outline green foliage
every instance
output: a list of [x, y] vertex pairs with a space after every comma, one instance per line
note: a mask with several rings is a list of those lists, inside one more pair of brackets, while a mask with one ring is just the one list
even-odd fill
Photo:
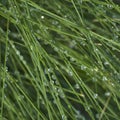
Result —
[[108, 0], [100, 1], [102, 0], [1, 0], [0, 3], [0, 104], [0, 119], [3, 120], [119, 120], [120, 118], [120, 68], [120, 7], [116, 1]]

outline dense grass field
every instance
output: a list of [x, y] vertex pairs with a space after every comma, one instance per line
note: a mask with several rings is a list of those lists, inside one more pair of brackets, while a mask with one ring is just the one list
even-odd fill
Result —
[[45, 0], [0, 0], [0, 120], [120, 120], [120, 4], [119, 0]]

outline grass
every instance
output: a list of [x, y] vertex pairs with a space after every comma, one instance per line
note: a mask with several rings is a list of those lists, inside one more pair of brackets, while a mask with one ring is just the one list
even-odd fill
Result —
[[120, 27], [120, 9], [119, 2], [110, 0], [106, 0], [102, 1], [98, 0], [50, 0], [52, 1], [44, 0], [1, 0], [0, 3], [0, 87], [0, 119], [3, 120], [119, 120], [120, 106], [119, 99], [120, 101]]

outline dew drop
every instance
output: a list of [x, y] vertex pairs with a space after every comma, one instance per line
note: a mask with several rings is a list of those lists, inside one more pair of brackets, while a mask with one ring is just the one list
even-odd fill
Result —
[[60, 97], [64, 99], [65, 97], [64, 93], [60, 94]]
[[54, 25], [58, 25], [59, 22], [57, 21], [52, 21], [53, 26]]
[[77, 115], [80, 115], [80, 111], [78, 110], [75, 111]]
[[88, 111], [90, 110], [90, 107], [88, 105], [85, 110]]
[[18, 98], [19, 102], [20, 101], [24, 99], [24, 96], [23, 95], [19, 95]]
[[92, 80], [93, 82], [97, 82], [97, 78], [93, 77]]
[[4, 99], [8, 98], [6, 97], [8, 96], [4, 95]]
[[75, 86], [73, 86], [77, 89], [81, 89], [80, 88], [79, 84], [75, 84]]
[[33, 46], [31, 44], [30, 49], [33, 50]]
[[63, 27], [60, 25], [57, 26], [59, 30], [60, 29]]
[[75, 58], [71, 57], [70, 56], [70, 61], [73, 62], [75, 62]]
[[83, 65], [81, 65], [81, 70], [86, 70], [87, 67]]
[[41, 33], [40, 30], [35, 31], [39, 34]]
[[44, 105], [45, 105], [45, 103], [42, 99], [41, 104]]
[[7, 88], [7, 84], [5, 82], [4, 87], [5, 88]]
[[68, 55], [68, 51], [66, 49], [64, 52], [65, 55]]
[[82, 4], [83, 0], [79, 0], [79, 3]]
[[53, 72], [53, 68], [48, 68], [48, 72], [51, 73]]
[[97, 119], [101, 116], [97, 113], [96, 115], [95, 115]]
[[67, 18], [69, 16], [65, 15], [64, 14], [64, 18]]
[[75, 118], [76, 116], [76, 120], [86, 120], [82, 115], [80, 111], [81, 110], [76, 110], [75, 113], [76, 111]]
[[51, 76], [53, 80], [56, 80], [56, 76], [54, 75]]
[[114, 8], [113, 7], [113, 5], [109, 4], [107, 4], [107, 7], [110, 9]]
[[103, 75], [102, 81], [107, 81], [108, 79], [104, 76]]
[[96, 99], [98, 98], [98, 94], [96, 92], [93, 97]]
[[59, 85], [59, 83], [56, 79], [55, 84], [58, 85]]
[[25, 60], [23, 60], [23, 64], [26, 65], [27, 64]]
[[57, 10], [57, 13], [61, 13], [61, 11], [59, 10]]
[[54, 51], [58, 52], [60, 50], [56, 47], [54, 47]]
[[6, 65], [5, 70], [7, 73], [8, 71], [8, 67]]
[[109, 92], [105, 92], [104, 96], [105, 95], [107, 97], [108, 97], [112, 94]]
[[[8, 54], [6, 56], [5, 62], [7, 62], [8, 61]], [[8, 53], [8, 52], [7, 52]]]
[[4, 10], [4, 13], [7, 13], [7, 10]]
[[62, 115], [62, 120], [67, 120], [67, 117], [64, 115]]
[[100, 51], [96, 48], [95, 51], [96, 52]]
[[71, 41], [69, 46], [71, 47], [69, 48], [74, 48], [76, 45], [77, 44], [75, 40], [73, 40]]
[[17, 49], [16, 54], [19, 55], [20, 55], [20, 53]]
[[116, 85], [113, 83], [110, 84], [114, 87]]
[[20, 60], [23, 61], [24, 57], [23, 59], [23, 56], [20, 56]]
[[19, 71], [15, 70], [14, 73], [15, 75], [19, 75]]
[[46, 68], [44, 71], [45, 74], [48, 74], [48, 70]]
[[19, 19], [16, 19], [16, 23], [19, 24], [20, 23]]
[[54, 83], [54, 81], [52, 80], [50, 80], [50, 84], [53, 85]]
[[44, 81], [43, 85], [44, 83], [44, 86], [48, 87], [49, 85], [50, 84], [46, 81]]
[[65, 96], [63, 90], [59, 88], [58, 91], [58, 93], [61, 98], [65, 98]]
[[44, 19], [46, 17], [42, 16], [41, 15], [41, 19]]
[[93, 69], [95, 70], [93, 71], [98, 72], [98, 68], [97, 67]]
[[12, 7], [16, 8], [16, 6], [14, 6]]
[[73, 72], [72, 71], [68, 71], [68, 75], [71, 76], [73, 76]]
[[85, 41], [81, 41], [80, 43], [82, 46], [86, 46], [86, 45]]
[[109, 62], [107, 61], [103, 63], [105, 64], [103, 65], [109, 65]]

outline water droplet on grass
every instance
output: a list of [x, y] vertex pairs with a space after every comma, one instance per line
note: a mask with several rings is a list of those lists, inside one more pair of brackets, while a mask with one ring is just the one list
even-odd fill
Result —
[[103, 76], [102, 81], [107, 81], [108, 80], [107, 77]]
[[59, 83], [56, 79], [55, 84], [58, 85], [59, 85]]
[[97, 120], [100, 116], [99, 114], [96, 114], [96, 115]]
[[107, 97], [108, 97], [112, 94], [109, 92], [105, 92], [104, 96], [105, 95]]
[[57, 13], [61, 13], [61, 10], [57, 10]]
[[75, 62], [75, 58], [74, 57], [70, 57], [70, 61], [73, 62]]
[[110, 9], [114, 8], [113, 7], [113, 5], [109, 4], [107, 4], [107, 7]]
[[41, 18], [42, 19], [46, 18], [42, 15]]
[[73, 76], [73, 72], [71, 71], [69, 71], [68, 74], [69, 76]]
[[93, 82], [97, 82], [97, 78], [93, 77], [92, 80]]
[[18, 98], [19, 102], [20, 101], [24, 99], [24, 96], [23, 95], [19, 95]]
[[93, 71], [98, 72], [98, 68], [97, 67], [93, 69], [95, 70]]
[[8, 71], [8, 67], [6, 65], [5, 70], [7, 73]]
[[62, 120], [67, 120], [67, 117], [64, 115], [62, 115]]
[[72, 40], [70, 43], [70, 48], [74, 48], [76, 45], [77, 44], [75, 40]]
[[48, 68], [48, 72], [51, 73], [53, 72], [53, 68]]
[[19, 24], [20, 23], [19, 19], [16, 19], [16, 23]]
[[50, 80], [50, 84], [53, 85], [54, 83], [54, 81], [52, 80]]
[[33, 46], [31, 44], [30, 49], [33, 50]]
[[15, 48], [15, 45], [12, 44], [12, 48], [16, 49]]
[[56, 80], [56, 76], [54, 75], [51, 76], [53, 80]]
[[60, 50], [56, 47], [54, 47], [54, 51], [58, 52]]
[[87, 111], [91, 110], [90, 109], [90, 107], [88, 106], [84, 109]]
[[4, 88], [8, 88], [6, 87], [8, 86], [5, 82], [4, 87]]
[[86, 46], [86, 45], [85, 41], [81, 41], [80, 43], [82, 46]]
[[16, 53], [18, 55], [20, 55], [20, 51], [17, 50]]
[[75, 84], [75, 86], [73, 86], [77, 89], [81, 89], [80, 88], [79, 84]]
[[115, 84], [111, 82], [111, 84], [114, 88]]
[[83, 65], [81, 65], [81, 70], [86, 70], [87, 67]]
[[60, 23], [57, 21], [52, 21], [53, 26], [54, 25], [58, 25]]
[[25, 60], [23, 60], [23, 64], [26, 65], [27, 64]]
[[83, 0], [79, 0], [79, 3], [82, 4]]
[[96, 48], [95, 51], [96, 52], [100, 51]]
[[60, 87], [58, 90], [58, 93], [61, 98], [65, 98], [65, 95], [62, 89]]
[[105, 64], [103, 65], [109, 65], [109, 62], [107, 61], [103, 63]]
[[98, 94], [96, 92], [93, 97], [96, 99], [98, 98]]
[[20, 59], [22, 62], [24, 58], [22, 58], [24, 57], [20, 55]]
[[66, 49], [64, 52], [65, 55], [68, 55], [68, 51]]

